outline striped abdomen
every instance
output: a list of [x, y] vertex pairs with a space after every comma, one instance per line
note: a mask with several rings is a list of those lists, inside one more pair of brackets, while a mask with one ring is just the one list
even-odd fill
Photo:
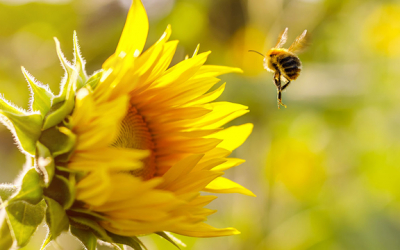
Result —
[[296, 80], [300, 73], [301, 69], [301, 63], [299, 59], [295, 55], [289, 54], [284, 54], [277, 57], [277, 62], [280, 69], [280, 71], [284, 77], [285, 77], [289, 80]]

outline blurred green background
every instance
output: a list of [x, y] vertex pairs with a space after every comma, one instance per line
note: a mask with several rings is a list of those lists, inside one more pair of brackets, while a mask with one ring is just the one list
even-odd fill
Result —
[[[173, 63], [180, 61], [188, 54], [192, 54], [197, 44], [201, 44], [200, 51], [213, 50], [207, 63], [241, 67], [245, 74], [222, 76], [223, 81], [228, 81], [227, 89], [220, 99], [248, 105], [251, 111], [231, 124], [254, 122], [254, 132], [245, 144], [235, 152], [235, 156], [246, 159], [246, 163], [227, 172], [227, 176], [252, 190], [258, 198], [232, 194], [222, 195], [208, 207], [219, 210], [208, 222], [216, 227], [233, 226], [243, 233], [237, 236], [207, 239], [180, 238], [187, 243], [189, 249], [236, 249], [265, 250], [314, 249], [400, 249], [400, 29], [400, 1], [383, 0], [143, 0], [150, 19], [150, 30], [147, 47], [158, 39], [168, 24], [172, 25], [172, 39], [181, 40]], [[27, 84], [19, 70], [22, 65], [40, 81], [48, 85], [57, 94], [63, 73], [56, 55], [53, 37], [57, 37], [67, 58], [72, 59], [72, 33], [76, 29], [89, 74], [100, 68], [102, 63], [115, 50], [131, 0], [49, 0], [43, 1], [21, 0], [0, 0], [0, 93], [20, 107], [27, 108], [29, 96]], [[271, 74], [263, 69], [261, 56], [248, 52], [249, 48], [264, 53], [275, 44], [278, 35], [285, 27], [289, 27], [289, 45], [305, 28], [310, 32], [312, 39], [310, 48], [300, 56], [303, 63], [303, 70], [299, 78], [283, 94], [283, 101], [289, 108], [277, 110], [276, 91]], [[0, 182], [12, 182], [21, 170], [25, 158], [17, 149], [10, 134], [4, 126], [0, 126]], [[63, 250], [83, 249], [71, 236], [63, 235], [58, 241]], [[175, 249], [156, 237], [142, 237], [151, 249]], [[46, 232], [43, 226], [26, 249], [39, 249]], [[59, 249], [55, 244], [46, 249]]]

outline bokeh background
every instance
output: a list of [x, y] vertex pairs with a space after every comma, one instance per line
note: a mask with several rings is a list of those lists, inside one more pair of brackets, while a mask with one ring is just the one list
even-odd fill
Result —
[[[220, 99], [248, 105], [251, 112], [231, 124], [251, 122], [255, 125], [254, 131], [245, 144], [235, 152], [236, 156], [248, 160], [245, 164], [226, 172], [229, 177], [252, 190], [258, 198], [232, 194], [222, 195], [208, 207], [220, 210], [210, 218], [210, 224], [220, 227], [231, 226], [238, 228], [243, 234], [237, 236], [207, 239], [179, 237], [188, 245], [187, 249], [252, 250], [327, 249], [400, 249], [400, 1], [383, 0], [143, 0], [150, 19], [150, 30], [147, 47], [158, 39], [168, 24], [172, 25], [172, 39], [181, 40], [173, 64], [192, 54], [197, 44], [201, 44], [200, 51], [213, 50], [207, 63], [241, 67], [245, 74], [223, 76], [223, 82], [228, 81], [227, 89]], [[22, 108], [28, 108], [29, 91], [19, 67], [23, 66], [40, 81], [48, 85], [57, 94], [63, 73], [56, 55], [53, 36], [60, 40], [65, 55], [72, 60], [72, 33], [76, 29], [89, 74], [100, 68], [102, 63], [115, 50], [131, 0], [0, 0], [0, 94]], [[264, 53], [275, 44], [278, 35], [285, 27], [289, 27], [289, 44], [306, 28], [311, 34], [311, 45], [300, 57], [303, 63], [302, 75], [283, 94], [283, 101], [289, 108], [277, 110], [276, 91], [271, 74], [263, 69], [261, 56], [248, 52], [249, 48]], [[11, 135], [4, 126], [0, 126], [0, 182], [12, 182], [21, 171], [25, 158], [17, 149]], [[61, 248], [54, 244], [46, 249], [78, 250], [82, 248], [72, 236], [64, 235], [58, 241]], [[156, 237], [142, 237], [151, 249], [175, 249], [167, 243]], [[47, 231], [42, 226], [26, 249], [38, 250]]]

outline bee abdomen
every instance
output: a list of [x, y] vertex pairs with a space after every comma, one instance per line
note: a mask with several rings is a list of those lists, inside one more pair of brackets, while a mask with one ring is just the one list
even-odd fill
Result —
[[295, 80], [299, 76], [301, 69], [299, 68], [288, 68], [290, 69], [284, 68], [286, 77], [290, 80]]
[[301, 63], [299, 59], [297, 57], [293, 56], [289, 56], [282, 58], [278, 59], [278, 62], [283, 70], [284, 75], [290, 80], [294, 80], [299, 76], [301, 69]]

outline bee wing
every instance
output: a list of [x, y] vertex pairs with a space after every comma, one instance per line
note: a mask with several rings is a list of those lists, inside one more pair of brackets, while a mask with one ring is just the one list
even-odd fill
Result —
[[277, 43], [275, 47], [276, 48], [280, 48], [286, 43], [287, 39], [287, 34], [288, 28], [284, 28], [286, 29], [279, 35]]
[[289, 48], [288, 50], [292, 52], [298, 52], [305, 48], [307, 45], [307, 41], [306, 37], [307, 33], [307, 30], [304, 30], [302, 34], [296, 38], [296, 39]]

